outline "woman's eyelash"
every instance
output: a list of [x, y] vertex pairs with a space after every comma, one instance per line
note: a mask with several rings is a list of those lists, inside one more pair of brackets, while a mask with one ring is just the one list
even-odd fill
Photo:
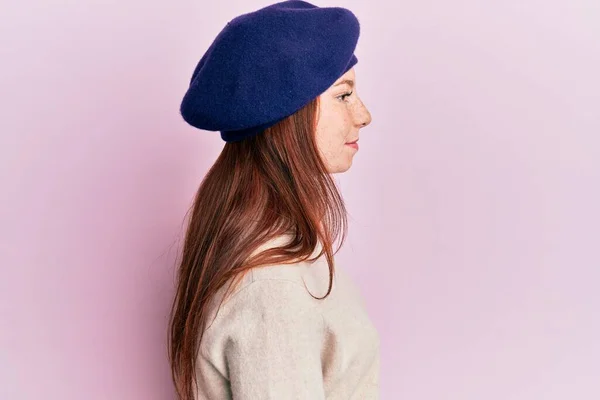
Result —
[[341, 99], [341, 101], [345, 101], [345, 97], [350, 96], [353, 92], [354, 91], [350, 92], [349, 92], [337, 97], [339, 99]]

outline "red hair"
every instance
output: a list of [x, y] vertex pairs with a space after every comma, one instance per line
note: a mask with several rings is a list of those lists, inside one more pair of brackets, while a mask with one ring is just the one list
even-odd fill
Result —
[[[207, 307], [216, 292], [229, 281], [228, 291], [251, 268], [267, 265], [290, 263], [307, 260], [319, 241], [323, 246], [317, 257], [325, 254], [330, 270], [329, 290], [321, 300], [330, 294], [334, 273], [334, 256], [345, 241], [347, 226], [347, 215], [343, 199], [318, 150], [315, 136], [319, 102], [318, 96], [301, 109], [258, 135], [236, 142], [227, 142], [221, 153], [202, 181], [195, 197], [186, 231], [181, 257], [178, 265], [176, 289], [170, 316], [169, 342], [168, 346], [172, 375], [179, 400], [194, 400], [195, 368], [197, 355], [208, 312]], [[270, 239], [292, 232], [292, 239], [288, 246], [252, 255], [257, 248]], [[333, 252], [333, 242], [341, 236], [341, 242], [337, 250]]]

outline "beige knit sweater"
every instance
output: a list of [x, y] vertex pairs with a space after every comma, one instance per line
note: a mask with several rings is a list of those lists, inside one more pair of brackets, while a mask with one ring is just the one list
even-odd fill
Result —
[[[315, 297], [321, 297], [328, 291], [329, 273], [325, 255], [313, 263], [301, 262], [290, 265], [275, 265], [253, 269], [248, 273], [235, 291], [221, 307], [217, 307], [225, 288], [213, 300], [208, 322], [200, 348], [197, 365], [198, 390], [196, 399], [275, 400], [297, 399], [302, 400], [370, 400], [379, 398], [379, 335], [368, 316], [360, 293], [342, 266], [336, 264], [332, 293], [324, 300], [313, 299], [307, 291], [303, 282]], [[281, 236], [267, 243], [257, 250], [282, 245], [289, 237]], [[321, 251], [318, 245], [313, 255]]]

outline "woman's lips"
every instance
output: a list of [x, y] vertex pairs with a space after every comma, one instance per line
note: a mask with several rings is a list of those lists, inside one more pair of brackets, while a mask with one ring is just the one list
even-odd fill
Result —
[[358, 141], [358, 140], [354, 142], [351, 142], [344, 144], [351, 147], [357, 150], [359, 149], [358, 143], [357, 143]]

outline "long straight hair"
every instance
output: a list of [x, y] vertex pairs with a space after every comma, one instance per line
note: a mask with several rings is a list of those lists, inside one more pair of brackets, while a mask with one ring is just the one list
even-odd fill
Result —
[[[229, 281], [229, 291], [251, 268], [275, 264], [287, 264], [307, 260], [320, 242], [322, 247], [315, 259], [325, 254], [329, 269], [329, 288], [323, 299], [330, 295], [334, 274], [334, 256], [343, 244], [347, 233], [347, 213], [342, 196], [318, 150], [315, 134], [319, 110], [319, 96], [301, 109], [258, 135], [236, 142], [228, 142], [202, 181], [195, 197], [186, 231], [177, 273], [176, 291], [172, 305], [168, 338], [168, 350], [173, 382], [180, 400], [193, 400], [197, 382], [195, 371], [196, 360], [208, 314], [208, 306], [215, 293]], [[292, 232], [292, 239], [287, 246], [252, 255], [257, 248], [271, 239]], [[333, 252], [333, 243], [341, 237], [340, 246]]]

